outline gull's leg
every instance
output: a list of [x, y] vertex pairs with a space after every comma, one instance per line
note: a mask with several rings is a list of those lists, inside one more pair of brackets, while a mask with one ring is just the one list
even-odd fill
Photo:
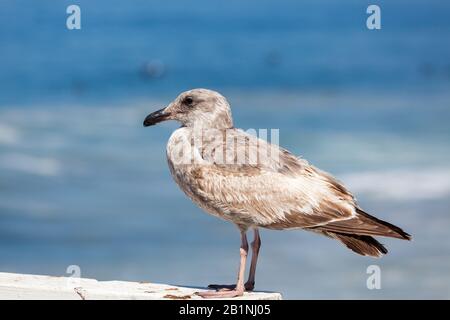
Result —
[[248, 243], [245, 231], [241, 231], [240, 261], [237, 282], [237, 284], [233, 290], [225, 291], [212, 291], [202, 292], [196, 293], [200, 296], [204, 298], [230, 298], [240, 296], [242, 296], [245, 290], [244, 283], [246, 260], [248, 252]]
[[[254, 228], [254, 239], [251, 244], [252, 250], [252, 256], [250, 269], [249, 273], [249, 277], [247, 281], [244, 286], [246, 291], [251, 291], [254, 289], [255, 281], [256, 268], [261, 242], [258, 228]], [[233, 290], [237, 285], [221, 285], [213, 284], [208, 286], [208, 288], [220, 290], [224, 291], [225, 290]]]
[[246, 283], [245, 284], [245, 288], [246, 290], [251, 291], [254, 289], [255, 281], [256, 267], [260, 248], [261, 244], [261, 240], [260, 238], [259, 231], [256, 227], [254, 230], [254, 239], [252, 243], [251, 242], [252, 250], [252, 256], [250, 269], [249, 273], [249, 277]]

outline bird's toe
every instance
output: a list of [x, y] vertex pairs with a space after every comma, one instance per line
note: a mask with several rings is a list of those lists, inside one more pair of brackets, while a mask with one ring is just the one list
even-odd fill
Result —
[[212, 289], [219, 291], [227, 291], [234, 290], [236, 287], [236, 285], [234, 284], [229, 285], [225, 284], [211, 284], [207, 286], [209, 287], [207, 288]]
[[253, 282], [246, 282], [244, 286], [245, 286], [245, 290], [248, 291], [253, 291], [254, 289], [255, 283]]
[[213, 291], [197, 292], [196, 294], [201, 297], [207, 299], [213, 299], [232, 298], [242, 296], [243, 296], [245, 290], [241, 290], [235, 289], [234, 290], [222, 291]]

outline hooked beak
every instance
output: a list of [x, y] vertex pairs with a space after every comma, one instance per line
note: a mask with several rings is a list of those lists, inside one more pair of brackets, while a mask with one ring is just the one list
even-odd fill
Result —
[[143, 123], [144, 127], [146, 127], [151, 126], [163, 121], [167, 120], [170, 115], [170, 113], [166, 111], [166, 108], [163, 108], [148, 115], [145, 119]]

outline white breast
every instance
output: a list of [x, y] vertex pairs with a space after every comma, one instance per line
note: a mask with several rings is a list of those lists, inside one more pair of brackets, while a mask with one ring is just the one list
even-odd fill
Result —
[[192, 172], [200, 165], [206, 165], [207, 161], [202, 158], [199, 150], [199, 146], [192, 142], [192, 129], [184, 127], [174, 131], [169, 140], [167, 146], [167, 157], [168, 163], [172, 177], [183, 192], [196, 204], [207, 212], [218, 217], [224, 218], [221, 214], [207, 204], [202, 202], [192, 191], [192, 187], [190, 184], [193, 178]]
[[186, 127], [182, 127], [174, 131], [169, 139], [166, 150], [168, 160], [170, 165], [174, 168], [183, 167], [195, 164], [202, 164], [204, 161], [199, 151], [199, 147], [197, 141], [194, 141], [192, 129]]

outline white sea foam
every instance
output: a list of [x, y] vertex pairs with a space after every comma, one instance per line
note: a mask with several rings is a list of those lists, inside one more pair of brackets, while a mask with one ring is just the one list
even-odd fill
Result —
[[9, 170], [13, 170], [37, 175], [46, 176], [56, 176], [60, 174], [62, 170], [62, 166], [60, 162], [53, 158], [32, 156], [24, 154], [14, 153], [8, 153], [10, 154], [0, 155], [0, 167]]
[[11, 145], [17, 144], [19, 141], [20, 136], [19, 135], [19, 131], [13, 127], [3, 124], [0, 123], [0, 144], [4, 144]]
[[418, 168], [417, 170], [406, 170], [372, 171], [344, 174], [339, 176], [340, 180], [355, 194], [366, 194], [370, 197], [395, 200], [429, 200], [450, 197], [450, 169], [446, 168], [422, 169]]

